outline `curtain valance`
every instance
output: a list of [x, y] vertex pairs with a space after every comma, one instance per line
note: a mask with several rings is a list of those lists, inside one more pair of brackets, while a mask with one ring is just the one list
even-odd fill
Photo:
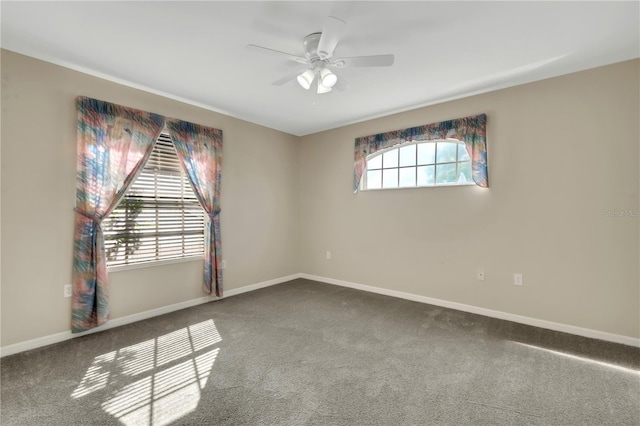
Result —
[[464, 142], [471, 159], [472, 177], [477, 186], [488, 188], [486, 136], [486, 114], [479, 115], [445, 121], [399, 130], [356, 138], [355, 142], [354, 181], [354, 192], [357, 192], [365, 169], [367, 156], [387, 148], [404, 143], [429, 140], [437, 140], [451, 138], [457, 139]]

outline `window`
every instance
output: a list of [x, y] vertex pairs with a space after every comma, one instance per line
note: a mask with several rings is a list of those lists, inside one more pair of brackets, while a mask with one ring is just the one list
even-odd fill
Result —
[[367, 164], [362, 183], [363, 190], [448, 185], [474, 185], [471, 174], [471, 162], [464, 143], [454, 139], [447, 140], [429, 141], [407, 144], [403, 144], [387, 150], [373, 154], [367, 160]]
[[103, 220], [102, 226], [104, 234], [107, 266], [111, 268], [121, 266], [171, 260], [204, 255], [204, 213], [193, 191], [180, 163], [169, 135], [163, 133], [159, 137], [148, 161], [119, 204], [108, 217]]

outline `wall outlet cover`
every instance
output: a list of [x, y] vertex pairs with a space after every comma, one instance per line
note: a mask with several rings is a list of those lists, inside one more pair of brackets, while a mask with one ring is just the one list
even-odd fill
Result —
[[514, 285], [518, 286], [522, 286], [523, 284], [523, 275], [521, 274], [514, 274]]

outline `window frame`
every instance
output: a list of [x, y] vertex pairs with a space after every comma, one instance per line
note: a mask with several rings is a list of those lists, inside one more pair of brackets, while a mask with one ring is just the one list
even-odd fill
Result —
[[[438, 162], [437, 154], [438, 152], [438, 143], [455, 143], [459, 146], [461, 145], [466, 149], [466, 143], [458, 139], [450, 138], [444, 139], [436, 139], [412, 141], [394, 145], [390, 147], [376, 152], [366, 157], [366, 164], [360, 182], [359, 191], [399, 190], [443, 187], [463, 187], [476, 185], [471, 172], [470, 179], [463, 183], [436, 183], [438, 166], [456, 164], [456, 176], [458, 176], [459, 168], [459, 163], [469, 163], [472, 172], [472, 163], [471, 156], [467, 153], [469, 160], [459, 161], [457, 151], [455, 161], [448, 161]], [[418, 164], [417, 146], [423, 144], [428, 144], [430, 143], [434, 144], [433, 163]], [[426, 185], [418, 185], [417, 180], [417, 167], [434, 166], [434, 183]], [[412, 145], [416, 146], [416, 161], [414, 165], [404, 166], [400, 166], [400, 149]], [[400, 169], [416, 169], [416, 178], [415, 185], [411, 186], [400, 186]], [[367, 188], [368, 171], [381, 171], [381, 187], [377, 188]], [[384, 188], [384, 170], [397, 170], [397, 186]], [[398, 153], [397, 167], [384, 167], [384, 160], [383, 156], [395, 149]], [[373, 169], [369, 169], [369, 163], [372, 159], [380, 157], [380, 166]]]
[[[132, 263], [121, 263], [114, 265], [109, 265], [109, 260], [106, 260], [108, 273], [114, 272], [180, 263], [198, 261], [203, 261], [205, 254], [205, 246], [204, 241], [206, 232], [207, 220], [206, 215], [199, 202], [182, 164], [179, 164], [180, 172], [179, 176], [181, 189], [180, 192], [184, 192], [184, 184], [183, 179], [186, 180], [186, 185], [193, 194], [193, 198], [201, 209], [202, 219], [202, 249], [201, 253], [195, 254], [184, 255], [185, 249], [184, 241], [183, 240], [182, 257], [159, 258], [146, 260], [136, 261]], [[121, 204], [127, 200], [127, 193], [133, 189], [136, 182], [145, 171], [149, 172], [148, 167], [161, 138], [166, 142], [170, 142], [179, 163], [181, 162], [175, 151], [175, 147], [169, 133], [164, 129], [157, 138], [150, 156], [146, 163], [141, 169], [124, 195], [112, 212], [116, 211]], [[163, 234], [156, 232], [156, 251], [160, 246], [160, 242], [157, 238]], [[106, 233], [104, 236], [105, 248], [105, 257], [108, 248], [107, 243], [108, 241]], [[156, 205], [156, 217], [160, 209]], [[104, 218], [103, 222], [108, 220], [111, 214]], [[164, 177], [171, 173], [163, 173]], [[185, 197], [181, 198], [183, 205]], [[183, 216], [186, 214], [183, 209]], [[181, 234], [183, 239], [185, 234]], [[160, 157], [162, 154], [156, 154]]]

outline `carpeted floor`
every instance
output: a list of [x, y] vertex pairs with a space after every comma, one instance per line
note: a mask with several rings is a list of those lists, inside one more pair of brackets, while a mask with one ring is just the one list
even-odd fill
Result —
[[640, 349], [588, 339], [413, 302], [305, 280], [297, 280], [1, 359], [1, 425], [16, 425], [444, 425], [640, 425]]

